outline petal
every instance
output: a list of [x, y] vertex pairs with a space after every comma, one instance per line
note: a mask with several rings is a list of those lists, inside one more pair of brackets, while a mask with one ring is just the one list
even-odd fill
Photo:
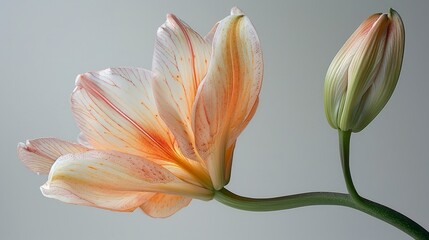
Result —
[[27, 166], [30, 170], [39, 174], [48, 174], [51, 168], [54, 163], [60, 156], [71, 153], [75, 153], [84, 152], [88, 150], [88, 148], [78, 144], [68, 142], [63, 140], [52, 138], [38, 138], [40, 139], [28, 140], [24, 143], [19, 143], [17, 150], [19, 159]]
[[140, 206], [148, 199], [148, 192], [160, 192], [192, 197], [199, 198], [207, 200], [212, 198], [212, 192], [206, 189], [182, 181], [169, 171], [161, 166], [153, 162], [137, 156], [111, 151], [97, 151], [93, 150], [82, 153], [72, 154], [65, 155], [59, 158], [52, 167], [47, 183], [41, 187], [43, 194], [48, 197], [53, 198], [69, 203], [92, 206], [117, 211], [131, 211]]
[[346, 98], [344, 104], [344, 111], [341, 118], [340, 125], [340, 129], [353, 129], [354, 132], [356, 127], [350, 124], [356, 123], [356, 117], [360, 113], [349, 111], [359, 109], [359, 106], [364, 95], [374, 82], [382, 63], [383, 55], [389, 22], [386, 14], [382, 14], [373, 25], [357, 49], [348, 69], [348, 84]]
[[92, 72], [79, 75], [76, 81], [76, 88], [72, 96], [72, 109], [79, 126], [81, 129], [87, 142], [96, 149], [107, 150], [114, 150], [142, 156], [149, 159], [176, 159], [176, 154], [174, 148], [174, 138], [166, 126], [160, 118], [153, 97], [151, 83], [151, 72], [138, 68], [113, 68], [97, 72]]
[[77, 141], [79, 144], [84, 146], [88, 148], [93, 148], [91, 144], [88, 141], [86, 137], [83, 132], [81, 132], [78, 134]]
[[196, 98], [193, 117], [193, 127], [195, 134], [196, 146], [201, 156], [206, 162], [211, 177], [216, 189], [223, 187], [228, 178], [226, 171], [227, 149], [232, 146], [255, 112], [262, 81], [263, 69], [262, 55], [258, 38], [256, 32], [248, 18], [242, 15], [231, 15], [220, 22], [213, 40], [213, 52], [207, 74], [201, 85]]
[[349, 88], [350, 89], [356, 92], [363, 92], [365, 91], [360, 89], [368, 89], [378, 71], [383, 55], [383, 50], [385, 43], [389, 21], [386, 14], [382, 14], [372, 26], [369, 30], [365, 37], [359, 45], [351, 62], [348, 70]]
[[162, 218], [168, 217], [175, 213], [184, 207], [185, 207], [191, 202], [192, 198], [182, 196], [165, 194], [161, 193], [156, 193], [149, 197], [140, 207], [145, 213], [153, 217]]
[[388, 29], [382, 62], [376, 78], [369, 89], [366, 97], [364, 100], [361, 112], [365, 112], [365, 114], [359, 114], [361, 118], [357, 121], [356, 132], [360, 131], [368, 125], [378, 114], [383, 108], [390, 98], [396, 86], [401, 70], [404, 52], [405, 36], [404, 25], [398, 13], [392, 9], [389, 15], [390, 24]]
[[233, 144], [228, 147], [225, 153], [224, 173], [224, 185], [227, 185], [230, 179], [232, 167], [232, 163], [235, 146], [235, 141]]
[[213, 41], [214, 36], [216, 32], [217, 28], [219, 24], [219, 23], [218, 21], [206, 35], [204, 38], [204, 39], [207, 43], [211, 45]]
[[238, 136], [241, 132], [247, 125], [253, 117], [256, 112], [257, 107], [259, 103], [259, 97], [258, 97], [251, 111], [243, 122], [241, 126], [235, 129], [234, 128], [235, 132], [232, 132], [231, 136], [236, 136], [234, 142], [228, 144], [225, 155], [224, 174], [224, 183], [225, 185], [229, 183], [232, 167], [232, 163], [235, 146], [236, 140]]
[[194, 138], [191, 123], [191, 112], [197, 89], [207, 70], [211, 49], [211, 45], [207, 42], [187, 25], [175, 16], [169, 14], [165, 23], [158, 29], [155, 47], [152, 70], [158, 78], [154, 80], [154, 94], [160, 115], [166, 124], [173, 133], [177, 140], [180, 148], [186, 157], [196, 160]]
[[236, 7], [233, 7], [231, 8], [230, 15], [244, 15], [244, 12], [242, 10], [235, 6]]
[[328, 121], [333, 128], [338, 128], [338, 118], [341, 116], [345, 98], [345, 94], [348, 86], [348, 72], [350, 64], [358, 48], [362, 43], [368, 33], [381, 14], [374, 14], [366, 19], [349, 38], [334, 58], [328, 69], [327, 74], [325, 78], [324, 95], [330, 97], [325, 97], [325, 110]]
[[56, 199], [66, 203], [87, 206], [100, 208], [114, 211], [127, 212], [133, 212], [137, 207], [143, 203], [153, 195], [153, 193], [147, 192], [121, 191], [113, 191], [102, 189], [89, 188], [85, 186], [79, 187], [79, 191], [73, 190], [74, 186], [70, 186], [65, 183], [59, 183], [57, 182], [50, 185], [51, 186], [44, 185], [40, 188], [42, 193], [46, 197]]

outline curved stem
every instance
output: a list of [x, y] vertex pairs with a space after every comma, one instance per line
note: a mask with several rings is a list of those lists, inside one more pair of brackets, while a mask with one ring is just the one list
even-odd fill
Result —
[[344, 177], [346, 184], [347, 189], [351, 197], [359, 203], [362, 202], [362, 199], [358, 193], [353, 183], [353, 181], [351, 175], [349, 159], [350, 145], [351, 131], [345, 131], [339, 130], [339, 145], [341, 160], [342, 168]]
[[[355, 205], [353, 208], [360, 210], [389, 223], [394, 226], [402, 230], [412, 236], [416, 239], [429, 239], [429, 234], [425, 229], [418, 225], [411, 228], [409, 227], [416, 223], [410, 219], [392, 209], [386, 207], [382, 205], [371, 201], [364, 198], [359, 195], [353, 183], [351, 173], [349, 156], [350, 154], [350, 147], [351, 131], [345, 131], [339, 130], [339, 142], [340, 154], [342, 166], [343, 173], [347, 188], [351, 198], [351, 200]], [[420, 228], [423, 229], [423, 235], [412, 235], [416, 232], [410, 232], [409, 230], [413, 231]]]
[[412, 220], [404, 215], [390, 208], [363, 198], [360, 200], [365, 204], [359, 204], [354, 201], [350, 195], [341, 193], [327, 192], [311, 192], [280, 197], [270, 198], [250, 198], [237, 195], [224, 188], [215, 192], [215, 199], [220, 202], [228, 206], [242, 210], [253, 211], [275, 211], [308, 206], [317, 205], [335, 205], [349, 207], [366, 213], [394, 226], [416, 239], [427, 240], [429, 239], [429, 232]]

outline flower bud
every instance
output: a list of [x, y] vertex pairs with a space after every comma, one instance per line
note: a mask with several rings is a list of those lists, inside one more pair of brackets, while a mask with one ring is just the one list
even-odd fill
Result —
[[377, 13], [367, 18], [350, 37], [334, 58], [326, 74], [324, 89], [324, 99], [325, 111], [329, 124], [334, 128], [346, 131], [359, 132], [369, 124], [377, 115], [385, 105], [391, 96], [397, 83], [400, 73], [403, 58], [405, 37], [404, 28], [402, 21], [398, 13], [391, 8], [388, 14]]

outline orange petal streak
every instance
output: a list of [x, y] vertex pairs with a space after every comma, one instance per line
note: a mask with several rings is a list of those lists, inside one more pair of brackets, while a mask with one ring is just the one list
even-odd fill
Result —
[[80, 75], [77, 79], [77, 87], [72, 96], [72, 108], [80, 128], [89, 143], [97, 149], [114, 150], [142, 156], [149, 159], [168, 159], [174, 161], [177, 157], [174, 147], [174, 138], [168, 129], [160, 118], [156, 107], [151, 89], [151, 73], [143, 69], [133, 68], [116, 68]]
[[218, 189], [222, 188], [229, 178], [229, 173], [225, 173], [231, 164], [230, 154], [227, 150], [235, 141], [255, 112], [262, 81], [263, 70], [262, 55], [257, 35], [249, 19], [242, 15], [233, 15], [220, 22], [213, 40], [213, 54], [207, 74], [199, 89], [194, 107], [193, 124], [197, 148], [201, 156], [205, 160], [215, 188]]

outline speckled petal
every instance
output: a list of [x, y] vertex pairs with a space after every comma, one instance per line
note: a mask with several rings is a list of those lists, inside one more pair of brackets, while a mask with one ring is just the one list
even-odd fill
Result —
[[147, 200], [146, 192], [158, 192], [174, 194], [204, 199], [212, 199], [212, 192], [204, 188], [193, 185], [182, 181], [169, 171], [161, 166], [153, 162], [137, 156], [111, 151], [97, 151], [93, 150], [82, 153], [64, 155], [58, 159], [52, 167], [47, 183], [41, 187], [43, 194], [47, 197], [54, 198], [69, 203], [85, 205], [108, 209], [118, 211], [131, 211], [140, 206]]
[[200, 160], [195, 151], [194, 135], [192, 131], [191, 120], [192, 107], [198, 87], [206, 73], [210, 58], [211, 49], [211, 45], [185, 23], [175, 16], [171, 14], [169, 14], [165, 23], [158, 29], [153, 60], [152, 70], [156, 75], [154, 82], [154, 93], [159, 112], [164, 121], [176, 137], [179, 146], [185, 156], [191, 159]]

